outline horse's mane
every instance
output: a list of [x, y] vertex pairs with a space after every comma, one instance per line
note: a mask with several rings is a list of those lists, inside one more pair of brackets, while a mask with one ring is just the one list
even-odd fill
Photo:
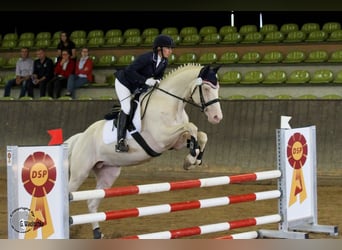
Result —
[[184, 71], [189, 69], [190, 68], [195, 68], [202, 67], [202, 65], [198, 63], [188, 63], [186, 64], [180, 65], [180, 66], [172, 70], [165, 75], [163, 75], [165, 76], [161, 79], [164, 80], [168, 78], [172, 77], [177, 74]]

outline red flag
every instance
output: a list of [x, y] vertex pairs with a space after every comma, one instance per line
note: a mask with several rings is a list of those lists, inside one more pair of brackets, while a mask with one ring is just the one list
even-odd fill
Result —
[[63, 134], [62, 129], [52, 129], [54, 130], [50, 130], [46, 131], [50, 134], [51, 138], [50, 141], [48, 145], [58, 145], [63, 143]]

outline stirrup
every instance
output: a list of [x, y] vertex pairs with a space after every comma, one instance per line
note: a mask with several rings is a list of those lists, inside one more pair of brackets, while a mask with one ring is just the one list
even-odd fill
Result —
[[126, 143], [125, 139], [122, 138], [122, 140], [121, 138], [115, 147], [116, 152], [128, 152], [129, 148], [127, 144]]

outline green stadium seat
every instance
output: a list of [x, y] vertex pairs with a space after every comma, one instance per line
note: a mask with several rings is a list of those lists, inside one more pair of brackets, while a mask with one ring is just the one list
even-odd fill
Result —
[[305, 23], [302, 25], [300, 30], [306, 33], [307, 34], [308, 34], [313, 31], [317, 31], [320, 30], [320, 25], [318, 23], [308, 22], [310, 23]]
[[158, 34], [159, 36], [159, 30], [158, 28], [150, 27], [149, 28], [145, 28], [142, 32], [141, 37], [144, 39], [149, 36], [154, 36], [155, 38]]
[[114, 65], [116, 61], [116, 59], [114, 55], [104, 55], [100, 56], [96, 62], [96, 65], [94, 62], [94, 66], [99, 67], [109, 67]]
[[33, 97], [29, 96], [22, 96], [24, 97], [20, 97], [19, 100], [24, 101], [32, 101], [33, 99]]
[[285, 100], [289, 100], [294, 98], [290, 95], [286, 94], [279, 94], [281, 95], [277, 95], [272, 98], [272, 99]]
[[323, 42], [328, 38], [328, 34], [324, 31], [321, 30], [318, 30], [310, 32], [305, 40], [307, 42]]
[[136, 37], [137, 36], [141, 36], [141, 32], [140, 29], [136, 28], [129, 28], [125, 30], [123, 34], [123, 36], [125, 39], [132, 36]]
[[87, 46], [90, 48], [95, 48], [102, 47], [105, 43], [105, 38], [103, 37], [93, 37], [89, 39], [87, 43]]
[[202, 54], [201, 54], [199, 58], [198, 59], [198, 63], [205, 65], [216, 63], [216, 62], [218, 59], [217, 54], [213, 52], [207, 52]]
[[24, 47], [31, 48], [33, 47], [35, 43], [34, 40], [19, 40], [19, 42], [18, 42], [16, 47], [19, 49]]
[[82, 37], [77, 37], [79, 38], [73, 38], [73, 42], [75, 43], [76, 48], [80, 48], [87, 45], [87, 39]]
[[341, 70], [337, 72], [336, 71], [335, 76], [333, 82], [333, 83], [338, 84], [342, 84], [342, 70]]
[[16, 33], [6, 33], [3, 38], [2, 40], [5, 41], [17, 41], [18, 39], [18, 34]]
[[61, 31], [57, 31], [55, 32], [54, 32], [51, 39], [53, 40], [57, 39], [60, 40]]
[[320, 99], [333, 100], [338, 100], [342, 99], [342, 96], [341, 95], [333, 94], [327, 94], [329, 95], [325, 95], [321, 97], [320, 98]]
[[263, 39], [264, 38], [263, 35], [259, 32], [250, 32], [246, 34], [243, 37], [243, 38], [240, 43], [260, 43]]
[[266, 95], [262, 94], [256, 94], [258, 95], [253, 95], [249, 98], [251, 99], [256, 100], [265, 100], [270, 99], [270, 97]]
[[298, 31], [299, 29], [299, 28], [298, 24], [294, 23], [285, 23], [281, 25], [280, 30], [282, 33], [286, 35], [293, 31]]
[[270, 63], [278, 63], [282, 62], [283, 58], [283, 56], [282, 52], [278, 51], [268, 51], [270, 52], [265, 52], [265, 53], [260, 61], [260, 63], [265, 63], [263, 64]]
[[278, 25], [276, 24], [265, 24], [260, 28], [259, 32], [264, 35], [266, 35], [268, 33], [278, 31]]
[[259, 52], [255, 51], [249, 51], [247, 52], [241, 56], [241, 57], [238, 63], [247, 63], [249, 64], [253, 63], [257, 63], [261, 60], [261, 56]]
[[294, 30], [296, 31], [291, 31], [288, 33], [283, 41], [285, 43], [297, 43], [304, 42], [307, 36], [305, 32], [298, 30]]
[[5, 50], [9, 50], [14, 49], [17, 47], [17, 40], [3, 40], [1, 44], [1, 48]]
[[168, 59], [168, 64], [170, 65], [174, 64], [174, 63], [177, 59], [175, 54], [171, 54]]
[[222, 54], [217, 62], [217, 63], [222, 64], [226, 64], [237, 63], [239, 60], [239, 54], [236, 52], [231, 51], [227, 51]]
[[116, 66], [126, 66], [130, 64], [134, 61], [135, 57], [134, 55], [130, 54], [125, 54], [127, 55], [123, 55], [119, 57], [115, 65]]
[[310, 75], [309, 71], [300, 69], [296, 69], [298, 70], [295, 70], [290, 73], [286, 82], [286, 84], [305, 84], [309, 82], [310, 80]]
[[223, 73], [219, 78], [219, 82], [224, 85], [227, 84], [236, 84], [240, 83], [241, 79], [242, 79], [242, 75], [239, 71], [233, 70]]
[[211, 33], [213, 34], [210, 34], [203, 36], [202, 41], [199, 43], [202, 45], [210, 45], [219, 44], [221, 42], [221, 38], [220, 34], [216, 33]]
[[326, 41], [331, 42], [341, 42], [342, 40], [342, 30], [336, 30], [332, 31], [326, 40]]
[[6, 65], [3, 66], [3, 68], [8, 68], [6, 69], [12, 68], [10, 69], [15, 69], [17, 61], [19, 60], [19, 56], [16, 56], [9, 58], [7, 61]]
[[333, 51], [330, 56], [328, 60], [328, 62], [337, 63], [341, 63], [342, 61], [342, 50], [335, 50], [337, 51]]
[[220, 44], [236, 44], [241, 42], [242, 38], [241, 34], [237, 32], [232, 32], [230, 33], [229, 33], [223, 36], [222, 40], [221, 40]]
[[193, 26], [188, 26], [181, 28], [181, 29], [179, 33], [179, 34], [181, 37], [182, 38], [186, 37], [184, 36], [193, 35], [198, 35], [198, 31], [197, 27]]
[[116, 47], [121, 46], [124, 42], [124, 38], [121, 36], [115, 36], [113, 37], [108, 37], [105, 41], [105, 45], [104, 43], [103, 47]]
[[283, 70], [275, 70], [271, 71], [267, 74], [266, 75], [262, 83], [265, 84], [280, 84], [285, 83], [287, 79], [287, 75], [285, 71]]
[[265, 43], [278, 43], [282, 42], [285, 38], [283, 33], [279, 31], [271, 31], [264, 35], [264, 39], [260, 42]]
[[296, 98], [297, 99], [312, 100], [318, 99], [319, 98], [315, 95], [309, 94], [303, 94], [305, 95], [301, 95]]
[[169, 35], [173, 40], [174, 44], [179, 45], [181, 41], [181, 36], [178, 34], [171, 34], [173, 35]]
[[334, 31], [339, 30], [341, 30], [341, 23], [339, 22], [327, 22], [325, 23], [324, 23], [321, 29], [322, 30], [329, 34], [330, 34]]
[[218, 32], [217, 27], [213, 26], [204, 26], [200, 28], [199, 33], [200, 36], [203, 37], [207, 35], [213, 34], [217, 34]]
[[72, 31], [70, 35], [70, 39], [73, 40], [76, 38], [85, 38], [85, 39], [87, 38], [87, 34], [85, 30], [75, 30], [73, 31]]
[[36, 39], [35, 37], [36, 41], [38, 40], [45, 39], [51, 40], [52, 34], [51, 36], [51, 32], [39, 32], [38, 34], [37, 32]]
[[7, 61], [7, 59], [5, 57], [1, 56], [0, 57], [0, 68], [1, 68], [6, 65]]
[[21, 34], [20, 33], [19, 40], [34, 40], [35, 38], [35, 34], [32, 32], [25, 32]]
[[95, 37], [104, 37], [104, 31], [100, 29], [93, 29], [95, 30], [90, 30], [87, 35], [87, 38], [88, 40]]
[[262, 71], [256, 70], [251, 70], [253, 71], [249, 71], [244, 74], [243, 74], [242, 78], [240, 82], [240, 84], [261, 84], [264, 79], [264, 73]]
[[161, 32], [161, 34], [170, 35], [168, 36], [175, 35], [179, 35], [179, 31], [177, 27], [164, 27]]
[[282, 62], [285, 63], [300, 63], [302, 62], [306, 59], [306, 55], [304, 51], [295, 50], [287, 53], [287, 54]]
[[151, 35], [144, 37], [142, 43], [139, 45], [143, 46], [147, 46], [152, 47], [155, 39], [156, 37], [156, 35]]
[[37, 48], [45, 48], [45, 49], [50, 47], [51, 41], [50, 39], [39, 39], [37, 40], [36, 41], [34, 47]]
[[327, 84], [332, 82], [334, 78], [334, 75], [332, 71], [327, 69], [319, 69], [315, 71], [314, 72], [309, 82], [309, 83], [318, 84]]
[[223, 25], [225, 26], [221, 26], [219, 30], [219, 34], [223, 37], [227, 34], [232, 33], [236, 33], [237, 31], [237, 27], [235, 26]]
[[307, 57], [304, 61], [305, 62], [324, 62], [328, 61], [329, 57], [329, 55], [327, 51], [323, 50], [316, 50], [309, 52], [309, 53]]
[[247, 25], [242, 25], [239, 30], [239, 33], [243, 36], [244, 36], [249, 33], [256, 32], [258, 32], [258, 29], [256, 25], [252, 24], [245, 24]]
[[142, 42], [142, 37], [139, 35], [135, 35], [133, 36], [134, 35], [126, 37], [123, 44], [120, 45], [123, 46], [133, 46], [131, 47], [139, 46]]
[[181, 45], [186, 45], [184, 46], [193, 45], [198, 45], [202, 40], [200, 35], [198, 34], [191, 34], [187, 35], [183, 36], [183, 37], [180, 43], [178, 44]]
[[122, 31], [119, 29], [110, 29], [106, 31], [105, 35], [105, 39], [107, 39], [113, 37], [121, 37], [122, 35]]
[[247, 99], [246, 96], [237, 94], [236, 95], [232, 95], [227, 98], [229, 100], [243, 100]]
[[187, 53], [184, 53], [178, 56], [176, 62], [175, 60], [174, 64], [179, 64], [177, 65], [191, 63], [196, 63], [197, 61], [197, 55], [195, 53], [189, 52], [185, 52]]

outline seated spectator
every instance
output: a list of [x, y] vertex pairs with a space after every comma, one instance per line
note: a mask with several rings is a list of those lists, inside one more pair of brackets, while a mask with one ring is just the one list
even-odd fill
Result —
[[4, 92], [4, 96], [10, 96], [11, 88], [15, 86], [20, 86], [21, 88], [19, 96], [19, 98], [25, 96], [27, 88], [27, 85], [31, 84], [31, 78], [33, 70], [33, 59], [29, 58], [29, 50], [27, 47], [23, 47], [22, 49], [21, 47], [21, 55], [19, 59], [16, 64], [16, 78], [10, 80], [6, 83]]
[[71, 40], [69, 35], [67, 32], [63, 31], [62, 31], [60, 35], [60, 41], [57, 46], [57, 60], [58, 60], [62, 58], [62, 51], [67, 49], [70, 55], [70, 59], [76, 60], [76, 47], [75, 43]]
[[51, 58], [47, 57], [44, 48], [38, 48], [36, 54], [37, 54], [37, 58], [34, 62], [33, 69], [32, 81], [28, 85], [27, 87], [28, 95], [33, 97], [34, 95], [33, 88], [35, 87], [39, 87], [40, 91], [40, 97], [46, 96], [47, 83], [51, 80], [54, 74], [54, 64]]
[[54, 76], [52, 80], [48, 82], [47, 86], [48, 94], [50, 97], [54, 98], [58, 98], [61, 96], [61, 92], [63, 88], [66, 88], [67, 84], [67, 80], [70, 75], [74, 73], [75, 67], [75, 61], [71, 59], [68, 50], [63, 50], [62, 53], [62, 58], [58, 61], [57, 62], [54, 69]]
[[84, 84], [88, 83], [93, 82], [93, 62], [91, 58], [89, 57], [88, 52], [89, 54], [88, 48], [84, 47], [81, 51], [81, 56], [79, 60], [77, 60], [75, 70], [75, 74], [71, 74], [68, 79], [67, 84], [67, 89], [66, 96], [71, 96], [74, 100], [75, 98], [75, 89], [78, 88], [82, 87]]

